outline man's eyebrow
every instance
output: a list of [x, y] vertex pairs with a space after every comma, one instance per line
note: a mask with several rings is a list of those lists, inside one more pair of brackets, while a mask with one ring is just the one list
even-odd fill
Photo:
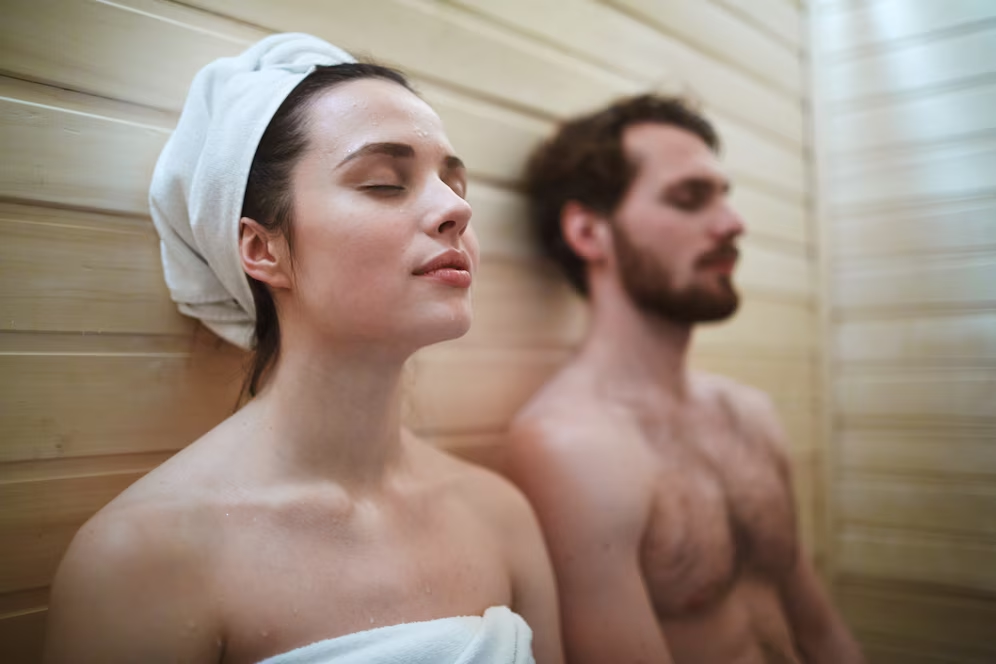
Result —
[[386, 155], [393, 158], [415, 158], [415, 151], [413, 147], [402, 143], [380, 142], [378, 143], [369, 143], [356, 150], [343, 159], [337, 167], [356, 159], [372, 155]]
[[711, 188], [717, 188], [721, 191], [728, 192], [732, 189], [733, 183], [731, 179], [726, 177], [716, 176], [715, 177], [698, 175], [693, 175], [681, 179], [668, 186], [668, 190], [674, 189], [687, 186], [707, 186]]

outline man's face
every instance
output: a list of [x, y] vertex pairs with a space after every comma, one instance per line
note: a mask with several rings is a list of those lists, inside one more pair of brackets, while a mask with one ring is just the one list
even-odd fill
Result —
[[658, 123], [645, 123], [628, 127], [623, 133], [623, 146], [628, 159], [637, 166], [637, 174], [610, 222], [618, 274], [629, 296], [643, 311], [679, 322], [692, 323], [723, 320], [736, 312], [739, 297], [732, 283], [732, 274], [738, 258], [736, 238], [744, 232], [744, 223], [728, 202], [729, 183], [715, 155], [699, 137], [683, 129]]

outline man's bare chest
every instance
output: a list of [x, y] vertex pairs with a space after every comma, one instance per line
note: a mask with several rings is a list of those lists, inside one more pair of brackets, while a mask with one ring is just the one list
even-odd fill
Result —
[[732, 434], [720, 432], [703, 445], [693, 441], [656, 448], [657, 474], [651, 509], [644, 535], [641, 556], [644, 577], [657, 610], [663, 615], [685, 614], [710, 605], [723, 596], [745, 570], [773, 577], [793, 565], [797, 551], [794, 510], [790, 486], [768, 450]]

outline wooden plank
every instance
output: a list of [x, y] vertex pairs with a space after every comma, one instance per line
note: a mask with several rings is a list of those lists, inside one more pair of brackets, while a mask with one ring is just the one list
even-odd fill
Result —
[[846, 268], [849, 260], [901, 254], [936, 254], [990, 248], [996, 249], [996, 197], [989, 196], [964, 200], [939, 200], [911, 207], [905, 206], [877, 213], [842, 217], [834, 220], [832, 226], [834, 259], [840, 265]]
[[84, 339], [63, 339], [66, 350], [76, 345], [80, 350], [33, 351], [22, 341], [17, 348], [0, 353], [0, 435], [0, 460], [8, 461], [110, 454], [174, 451], [195, 440], [233, 411], [242, 378], [243, 355], [222, 342], [210, 340], [207, 332], [203, 343], [176, 337], [169, 347], [157, 350], [116, 352], [103, 350], [89, 351]]
[[817, 352], [817, 345], [815, 336], [816, 316], [814, 309], [802, 305], [747, 296], [743, 299], [739, 312], [728, 322], [700, 326], [696, 333], [695, 352], [716, 353], [726, 350], [733, 353], [742, 353], [748, 349], [753, 353], [772, 355], [811, 357]]
[[484, 260], [476, 278], [473, 292], [474, 304], [474, 321], [468, 334], [455, 343], [461, 346], [490, 347], [545, 347], [562, 348], [575, 345], [583, 336], [587, 319], [586, 308], [567, 283], [552, 266], [532, 261], [512, 261]]
[[829, 12], [820, 16], [820, 33], [821, 49], [824, 53], [838, 55], [843, 52], [863, 49], [893, 41], [921, 38], [931, 33], [960, 28], [996, 17], [996, 7], [986, 0], [954, 0], [941, 4], [933, 2], [917, 2], [911, 3], [906, 0], [877, 0], [855, 7], [851, 11]]
[[775, 143], [718, 116], [714, 115], [713, 120], [724, 144], [723, 160], [739, 179], [775, 188], [775, 192], [783, 192], [783, 196], [795, 201], [803, 202], [808, 192], [806, 164], [804, 154], [801, 148], [790, 148]]
[[747, 236], [740, 244], [742, 250], [741, 261], [736, 274], [736, 282], [759, 293], [779, 295], [806, 302], [813, 298], [815, 286], [812, 262], [804, 255], [786, 253], [754, 241]]
[[98, 96], [179, 112], [191, 80], [199, 68], [216, 58], [236, 55], [268, 32], [164, 2], [153, 0], [127, 0], [113, 3], [92, 1], [46, 0], [11, 0], [5, 3], [5, 19], [0, 29], [0, 58], [5, 70], [21, 77], [59, 85]]
[[828, 149], [843, 158], [846, 153], [889, 149], [905, 145], [971, 138], [973, 134], [996, 130], [996, 115], [991, 111], [996, 105], [996, 82], [972, 87], [938, 92], [932, 95], [899, 100], [893, 103], [831, 114], [827, 127]]
[[104, 110], [99, 103], [94, 104], [95, 112], [88, 114], [45, 105], [24, 93], [37, 91], [38, 87], [0, 79], [0, 149], [8, 158], [8, 166], [0, 174], [0, 197], [27, 199], [133, 214], [147, 214], [147, 192], [154, 164], [169, 134], [169, 129], [139, 122], [144, 115], [133, 118], [111, 117], [96, 114], [96, 110]]
[[915, 256], [879, 260], [877, 264], [867, 264], [838, 272], [834, 279], [834, 305], [842, 310], [842, 316], [846, 318], [852, 312], [873, 310], [876, 316], [889, 309], [950, 310], [969, 308], [991, 308], [996, 302], [996, 292], [992, 289], [993, 277], [996, 273], [996, 255], [969, 256]]
[[485, 21], [445, 5], [397, 0], [370, 0], [362, 3], [309, 0], [289, 0], [276, 4], [262, 0], [199, 0], [188, 4], [273, 30], [309, 32], [358, 54], [373, 53], [378, 60], [396, 64], [435, 81], [443, 81], [487, 99], [495, 99], [548, 116], [566, 116], [598, 106], [619, 95], [633, 93], [639, 88], [635, 81], [565, 56], [557, 51], [497, 28]]
[[22, 220], [8, 207], [0, 206], [0, 308], [5, 312], [0, 322], [0, 330], [81, 331], [103, 333], [155, 333], [182, 334], [191, 332], [193, 322], [179, 314], [169, 297], [163, 278], [159, 252], [159, 238], [149, 222], [128, 229], [114, 228], [94, 216], [76, 215], [66, 223], [67, 215], [52, 213], [49, 221]]
[[0, 617], [0, 660], [10, 664], [34, 664], [41, 661], [47, 610], [40, 608], [35, 610]]
[[518, 410], [567, 358], [567, 352], [554, 350], [518, 350], [476, 349], [472, 351], [443, 345], [423, 349], [413, 360], [413, 387], [408, 391], [407, 423], [419, 433], [427, 434], [502, 431]]
[[0, 486], [12, 483], [46, 480], [88, 477], [105, 474], [141, 474], [153, 469], [172, 456], [173, 452], [146, 453], [60, 458], [0, 463]]
[[[468, 96], [455, 93], [440, 86], [415, 80], [416, 89], [438, 114], [443, 121], [448, 137], [472, 174], [505, 182], [519, 182], [527, 157], [536, 145], [552, 131], [553, 123], [536, 119], [522, 113], [513, 112], [490, 103], [486, 103]], [[469, 192], [474, 195], [476, 184]]]
[[926, 146], [908, 150], [892, 150], [868, 159], [830, 159], [832, 178], [827, 185], [834, 217], [847, 216], [863, 208], [894, 206], [905, 206], [922, 202], [932, 202], [938, 198], [974, 197], [992, 194], [993, 184], [989, 173], [996, 172], [996, 140], [990, 138], [958, 141], [957, 143]]
[[804, 403], [815, 402], [816, 382], [814, 361], [810, 358], [761, 358], [713, 354], [698, 353], [693, 356], [693, 366], [698, 369], [726, 376], [742, 383], [755, 387], [780, 400], [793, 403]]
[[899, 430], [874, 431], [845, 429], [838, 434], [839, 461], [844, 471], [885, 474], [907, 474], [931, 477], [959, 476], [990, 481], [996, 474], [996, 446], [991, 433], [944, 429], [937, 431]]
[[750, 26], [720, 6], [696, 0], [673, 0], [665, 4], [649, 0], [604, 0], [609, 4], [643, 19], [663, 32], [677, 37], [705, 52], [764, 81], [769, 85], [797, 98], [802, 95], [802, 69], [799, 57], [763, 33]]
[[906, 639], [883, 639], [879, 637], [866, 635], [859, 632], [855, 634], [867, 660], [876, 664], [988, 664], [992, 660], [967, 655], [963, 652], [954, 652], [950, 649], [946, 648], [942, 650], [931, 650], [921, 644], [912, 644]]
[[996, 621], [996, 605], [991, 598], [963, 596], [940, 592], [938, 588], [927, 588], [904, 584], [874, 582], [867, 579], [844, 579], [834, 593], [837, 604], [848, 623], [863, 633], [900, 640], [908, 644], [937, 652], [982, 657], [979, 661], [989, 661], [996, 656], [996, 642], [992, 637], [992, 626]]
[[840, 320], [834, 328], [833, 353], [838, 361], [848, 363], [862, 362], [917, 363], [936, 363], [969, 365], [996, 364], [996, 312], [981, 312], [977, 313], [939, 316], [926, 316], [919, 314], [886, 320]]
[[611, 69], [620, 70], [654, 87], [681, 88], [699, 95], [711, 106], [730, 116], [779, 136], [795, 145], [804, 143], [804, 123], [800, 104], [741, 73], [735, 68], [717, 61], [682, 42], [658, 31], [631, 17], [592, 0], [508, 0], [498, 3], [481, 0], [448, 0], [517, 30]]
[[838, 517], [843, 524], [865, 526], [879, 526], [969, 537], [990, 538], [996, 535], [996, 492], [984, 482], [970, 482], [956, 476], [946, 480], [919, 478], [895, 478], [856, 476], [849, 473], [843, 476], [833, 490]]
[[896, 102], [913, 95], [932, 95], [942, 86], [969, 87], [992, 72], [991, 63], [996, 56], [996, 40], [994, 31], [988, 30], [963, 34], [880, 52], [827, 64], [821, 71], [820, 83], [828, 102], [848, 107], [862, 106], [891, 101], [893, 96]]
[[880, 369], [844, 367], [834, 387], [839, 418], [848, 426], [872, 422], [911, 425], [996, 426], [996, 369], [977, 368], [923, 369], [887, 368]]
[[719, 0], [723, 4], [731, 9], [744, 20], [753, 23], [783, 42], [793, 50], [798, 51], [804, 50], [805, 46], [802, 31], [802, 14], [798, 5], [784, 0]]
[[990, 541], [923, 534], [898, 530], [875, 529], [853, 526], [846, 526], [841, 529], [836, 542], [838, 570], [842, 573], [878, 578], [885, 580], [936, 584], [969, 591], [996, 592], [996, 567], [992, 563], [996, 554], [996, 546]]
[[49, 585], [65, 551], [79, 527], [97, 511], [144, 474], [122, 474], [8, 484], [0, 487], [0, 493], [4, 498], [4, 508], [0, 514], [0, 532], [7, 545], [0, 555], [0, 592], [10, 592]]
[[748, 233], [761, 235], [795, 243], [808, 244], [814, 240], [809, 237], [808, 224], [808, 213], [802, 205], [749, 186], [737, 185], [732, 193], [731, 202], [734, 207], [745, 219]]

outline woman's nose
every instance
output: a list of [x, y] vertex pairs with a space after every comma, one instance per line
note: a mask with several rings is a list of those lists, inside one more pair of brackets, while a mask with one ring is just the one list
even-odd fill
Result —
[[453, 235], [457, 237], [461, 236], [467, 231], [472, 214], [472, 209], [469, 203], [450, 188], [444, 185], [446, 190], [440, 194], [442, 198], [439, 207], [431, 217], [431, 233], [438, 235]]

